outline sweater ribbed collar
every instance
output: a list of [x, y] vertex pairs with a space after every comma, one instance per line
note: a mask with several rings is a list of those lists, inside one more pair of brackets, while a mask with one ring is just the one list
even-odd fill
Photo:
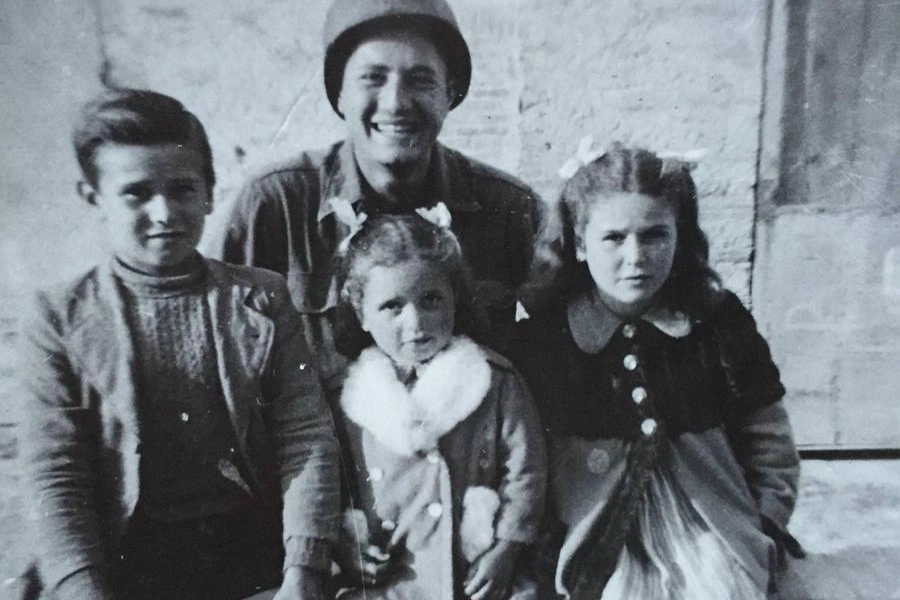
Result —
[[114, 257], [111, 261], [111, 268], [113, 273], [123, 284], [127, 289], [137, 296], [144, 297], [171, 297], [189, 294], [201, 288], [206, 278], [206, 265], [199, 253], [195, 253], [185, 264], [183, 268], [178, 268], [171, 271], [162, 271], [158, 273], [150, 273], [137, 269], [118, 258]]

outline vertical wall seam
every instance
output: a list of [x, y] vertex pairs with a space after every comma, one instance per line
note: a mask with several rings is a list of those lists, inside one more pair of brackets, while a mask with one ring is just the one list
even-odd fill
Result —
[[864, 70], [868, 61], [872, 14], [872, 0], [865, 0], [862, 11], [861, 40], [856, 58], [856, 67], [860, 76], [855, 87], [853, 102], [855, 110], [852, 115], [852, 127], [853, 137], [850, 142], [850, 153], [849, 160], [851, 167], [855, 166], [859, 157], [860, 135], [860, 115], [861, 111], [857, 108], [862, 98], [865, 82], [863, 76]]
[[107, 88], [115, 87], [112, 81], [112, 62], [110, 58], [106, 39], [107, 35], [104, 18], [103, 5], [103, 0], [91, 0], [91, 5], [94, 15], [95, 29], [101, 61], [99, 66], [98, 77], [102, 85]]
[[755, 278], [755, 262], [757, 257], [758, 231], [758, 223], [760, 216], [760, 208], [762, 189], [762, 159], [764, 150], [765, 122], [767, 115], [767, 104], [769, 100], [769, 72], [771, 47], [773, 42], [773, 26], [774, 0], [766, 0], [761, 75], [760, 109], [758, 114], [757, 133], [757, 145], [755, 163], [755, 183], [754, 187], [751, 232], [751, 245], [749, 257], [748, 292], [751, 308], [753, 303]]

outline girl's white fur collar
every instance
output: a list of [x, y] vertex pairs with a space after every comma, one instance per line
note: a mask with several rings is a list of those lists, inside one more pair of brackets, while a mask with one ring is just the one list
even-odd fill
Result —
[[410, 391], [399, 381], [391, 359], [375, 346], [366, 349], [349, 369], [341, 397], [341, 406], [349, 419], [372, 434], [378, 442], [400, 455], [408, 456], [435, 448], [439, 439], [467, 417], [481, 404], [491, 384], [491, 369], [485, 352], [470, 339], [461, 336], [453, 339], [448, 346], [417, 371], [418, 378]]

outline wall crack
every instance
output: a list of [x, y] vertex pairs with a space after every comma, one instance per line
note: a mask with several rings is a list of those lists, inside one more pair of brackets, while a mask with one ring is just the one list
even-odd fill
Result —
[[91, 5], [94, 15], [95, 29], [100, 55], [100, 63], [98, 71], [98, 77], [102, 85], [107, 88], [111, 88], [116, 87], [112, 80], [113, 65], [109, 53], [107, 42], [107, 35], [105, 24], [103, 6], [103, 0], [91, 0]]

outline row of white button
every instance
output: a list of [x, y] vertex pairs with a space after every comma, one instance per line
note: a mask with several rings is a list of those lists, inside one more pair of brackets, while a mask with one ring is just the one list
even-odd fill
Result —
[[[434, 518], [440, 518], [443, 513], [443, 506], [438, 502], [434, 502], [429, 504], [426, 508], [427, 513]], [[379, 481], [383, 479], [385, 472], [381, 469], [376, 467], [369, 470], [369, 479], [372, 481]], [[440, 461], [440, 453], [436, 450], [432, 450], [425, 456], [429, 463], [435, 464]], [[383, 529], [387, 531], [393, 531], [396, 527], [396, 522], [389, 520], [384, 520], [381, 524]]]
[[[646, 436], [651, 436], [656, 432], [658, 425], [655, 419], [651, 418], [646, 418], [641, 423], [641, 427], [642, 433]], [[640, 405], [648, 396], [646, 389], [640, 386], [632, 390], [631, 396], [635, 404]], [[638, 358], [633, 354], [627, 354], [623, 359], [623, 366], [630, 371], [634, 371], [638, 366]], [[623, 336], [628, 339], [632, 339], [636, 332], [635, 326], [631, 324], [625, 324], [622, 329]]]
[[[441, 517], [443, 513], [443, 506], [437, 502], [432, 502], [426, 508], [427, 513], [432, 517], [436, 519]], [[382, 529], [386, 531], [394, 531], [398, 525], [392, 520], [386, 519], [381, 522]]]
[[[426, 511], [431, 517], [436, 519], [441, 517], [443, 513], [443, 506], [438, 502], [433, 502], [426, 507]], [[396, 529], [397, 525], [393, 520], [385, 519], [380, 523], [384, 531], [392, 531]]]

